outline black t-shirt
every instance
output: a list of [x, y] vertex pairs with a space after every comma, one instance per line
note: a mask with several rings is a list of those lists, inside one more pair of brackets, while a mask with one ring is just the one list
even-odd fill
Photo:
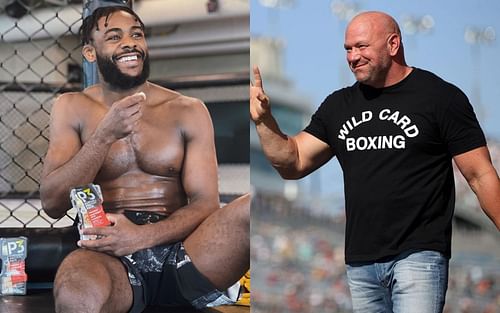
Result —
[[328, 96], [315, 113], [305, 131], [330, 145], [337, 157], [343, 170], [346, 207], [346, 262], [374, 261], [406, 251], [426, 249], [440, 251], [450, 258], [451, 232], [451, 222], [454, 209], [455, 192], [451, 157], [485, 145], [486, 140], [467, 97], [458, 88], [427, 71], [415, 68], [404, 80], [390, 87], [377, 89], [358, 83], [335, 92]]

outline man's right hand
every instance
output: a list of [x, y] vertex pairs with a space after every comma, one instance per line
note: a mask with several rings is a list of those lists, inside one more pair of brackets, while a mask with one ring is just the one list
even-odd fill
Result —
[[114, 102], [99, 125], [96, 132], [104, 138], [112, 142], [125, 137], [133, 131], [138, 121], [142, 117], [141, 107], [141, 103], [146, 100], [144, 94], [137, 93], [126, 97], [118, 101]]
[[251, 119], [257, 124], [261, 123], [263, 119], [271, 113], [269, 98], [265, 93], [263, 89], [263, 84], [262, 79], [259, 68], [256, 65], [253, 69], [254, 79], [255, 83], [250, 85], [250, 111]]

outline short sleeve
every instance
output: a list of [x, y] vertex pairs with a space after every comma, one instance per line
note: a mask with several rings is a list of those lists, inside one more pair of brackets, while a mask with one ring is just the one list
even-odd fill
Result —
[[324, 142], [332, 146], [328, 138], [328, 118], [329, 120], [328, 108], [331, 97], [332, 96], [328, 96], [323, 102], [312, 116], [309, 125], [305, 127], [304, 131], [314, 136]]
[[486, 145], [486, 139], [474, 112], [473, 108], [465, 94], [457, 88], [455, 86], [456, 90], [449, 103], [440, 114], [440, 128], [442, 136], [448, 147], [448, 151], [454, 156], [474, 149]]

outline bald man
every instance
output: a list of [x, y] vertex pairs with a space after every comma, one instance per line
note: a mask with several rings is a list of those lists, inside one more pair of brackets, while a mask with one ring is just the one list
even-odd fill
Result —
[[484, 211], [498, 228], [500, 224], [500, 184], [498, 175], [491, 162], [485, 138], [467, 97], [458, 88], [427, 71], [406, 65], [400, 30], [395, 20], [383, 12], [365, 12], [354, 17], [347, 27], [344, 44], [348, 64], [357, 81], [352, 86], [335, 91], [327, 97], [312, 117], [309, 125], [294, 137], [283, 134], [271, 113], [269, 97], [264, 93], [262, 79], [258, 68], [254, 68], [254, 83], [250, 90], [252, 119], [255, 123], [264, 153], [283, 179], [296, 179], [306, 176], [336, 156], [344, 172], [346, 219], [345, 256], [354, 312], [410, 312], [427, 313], [442, 312], [447, 288], [448, 265], [451, 254], [451, 230], [454, 201], [453, 159], [475, 193]]

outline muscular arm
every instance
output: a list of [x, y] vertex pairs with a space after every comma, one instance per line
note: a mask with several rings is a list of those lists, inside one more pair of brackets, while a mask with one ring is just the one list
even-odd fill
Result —
[[256, 123], [256, 127], [260, 140], [261, 145], [264, 153], [274, 167], [283, 178], [288, 179], [298, 179], [306, 176], [324, 164], [333, 157], [333, 153], [328, 145], [315, 137], [306, 132], [301, 132], [292, 137], [284, 134], [280, 131], [277, 123], [272, 116], [269, 116], [270, 121], [266, 122]]
[[454, 159], [459, 169], [476, 195], [479, 201], [481, 207], [486, 214], [493, 222], [500, 231], [500, 182], [498, 174], [492, 164], [487, 146], [484, 146], [456, 156], [455, 155]]
[[[69, 192], [71, 188], [92, 182], [101, 167], [109, 149], [112, 143], [130, 133], [141, 115], [139, 102], [144, 99], [142, 95], [134, 95], [126, 97], [114, 103], [106, 113], [89, 139], [82, 146], [80, 136], [83, 119], [81, 115], [88, 115], [92, 113], [88, 106], [91, 100], [80, 94], [67, 94], [58, 98], [53, 106], [51, 114], [49, 148], [44, 163], [41, 180], [40, 193], [43, 208], [50, 217], [57, 218], [62, 217], [70, 207]], [[77, 110], [77, 106], [87, 106]]]
[[187, 205], [177, 210], [166, 219], [154, 224], [144, 225], [145, 248], [164, 243], [169, 243], [183, 240], [214, 211], [219, 208], [218, 178], [217, 165], [213, 126], [207, 109], [201, 101], [191, 98], [186, 99], [190, 102], [183, 117], [185, 142], [185, 157], [182, 170], [182, 182], [189, 201]]
[[274, 167], [284, 179], [297, 179], [307, 175], [325, 163], [334, 156], [333, 152], [328, 145], [315, 137], [305, 132], [301, 132], [293, 137], [288, 136], [281, 131], [275, 119], [272, 115], [268, 96], [264, 93], [262, 80], [260, 72], [258, 68], [254, 68], [255, 84], [250, 86], [250, 111], [252, 120], [255, 122], [256, 128], [260, 141], [264, 153]]
[[63, 95], [57, 99], [53, 106], [51, 114], [49, 147], [45, 158], [41, 180], [40, 193], [43, 208], [50, 217], [57, 218], [62, 217], [71, 206], [69, 199], [69, 190], [73, 187], [85, 184], [92, 182], [102, 164], [111, 143], [104, 140], [97, 135], [93, 135], [83, 146], [81, 146], [79, 134], [79, 123], [73, 106], [78, 105], [71, 102], [77, 97], [73, 95]]

